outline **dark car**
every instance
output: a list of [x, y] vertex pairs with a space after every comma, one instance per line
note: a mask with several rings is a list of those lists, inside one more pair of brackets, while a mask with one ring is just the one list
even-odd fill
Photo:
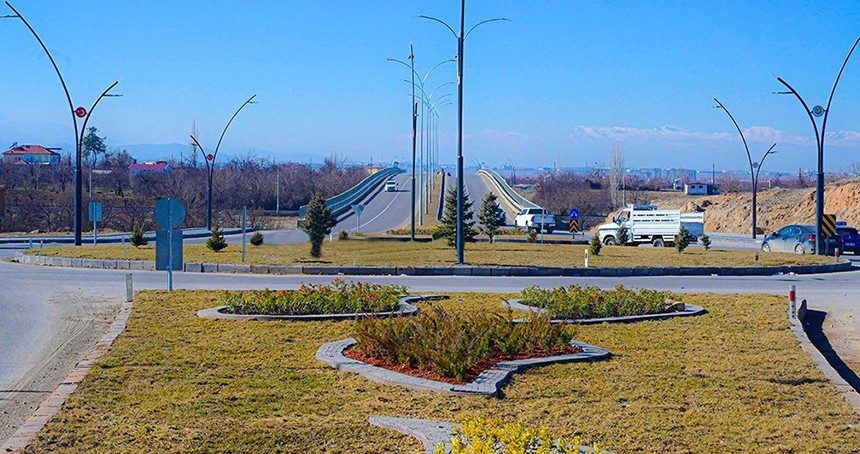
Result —
[[[815, 249], [816, 227], [813, 225], [789, 225], [772, 234], [765, 237], [762, 243], [761, 249], [765, 252], [792, 252], [800, 254], [814, 253]], [[842, 252], [842, 238], [838, 236], [826, 238], [825, 247], [827, 255], [833, 255], [836, 250]]]
[[838, 222], [836, 226], [836, 234], [842, 238], [844, 252], [851, 252], [856, 255], [860, 249], [860, 234], [856, 228], [849, 226], [844, 223], [840, 223]]

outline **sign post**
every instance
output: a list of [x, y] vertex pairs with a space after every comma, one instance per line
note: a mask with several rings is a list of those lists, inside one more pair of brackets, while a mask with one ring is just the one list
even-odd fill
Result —
[[97, 245], [97, 223], [102, 221], [103, 217], [102, 202], [90, 202], [88, 208], [89, 216], [89, 220], [93, 223], [94, 233], [93, 241], [93, 245]]
[[242, 263], [246, 262], [245, 261], [246, 251], [246, 227], [247, 211], [247, 207], [243, 205], [242, 220]]
[[574, 236], [579, 230], [579, 213], [578, 209], [574, 208], [569, 211], [569, 232]]
[[175, 229], [185, 220], [186, 210], [179, 200], [172, 198], [159, 199], [154, 212], [157, 223], [164, 229], [156, 232], [156, 270], [167, 270], [168, 283], [167, 281], [168, 291], [172, 291], [173, 283], [173, 269], [182, 269], [183, 260], [182, 255], [183, 235], [181, 230]]
[[360, 218], [361, 220], [361, 214], [365, 207], [365, 205], [361, 204], [353, 204], [351, 206], [357, 216], [357, 222], [356, 233], [360, 232], [361, 223]]

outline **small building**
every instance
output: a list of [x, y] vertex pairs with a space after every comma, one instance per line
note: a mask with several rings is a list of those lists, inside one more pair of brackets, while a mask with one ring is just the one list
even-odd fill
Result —
[[51, 149], [46, 148], [39, 145], [20, 145], [3, 152], [3, 162], [9, 164], [17, 164], [21, 165], [30, 164], [55, 165], [59, 164], [61, 159], [61, 155]]
[[385, 166], [377, 165], [367, 165], [369, 166], [365, 166], [365, 170], [367, 171], [368, 175], [371, 175], [383, 170], [387, 169], [386, 168]]
[[690, 195], [714, 195], [718, 193], [716, 186], [709, 183], [699, 182], [691, 182], [684, 185], [684, 190], [685, 194]]
[[142, 173], [149, 172], [162, 173], [166, 173], [171, 171], [171, 165], [166, 162], [161, 161], [157, 162], [148, 162], [139, 164], [137, 163], [129, 165], [129, 172], [131, 176], [135, 176]]

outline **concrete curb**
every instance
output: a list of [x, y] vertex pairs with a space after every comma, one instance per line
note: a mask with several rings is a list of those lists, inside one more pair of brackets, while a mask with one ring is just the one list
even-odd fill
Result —
[[[185, 272], [291, 275], [325, 275], [382, 276], [391, 275], [434, 276], [508, 276], [531, 277], [620, 277], [643, 276], [769, 276], [785, 274], [820, 274], [855, 270], [850, 260], [836, 264], [804, 265], [791, 265], [768, 267], [689, 267], [591, 268], [521, 266], [492, 267], [466, 266], [301, 266], [219, 264], [186, 262], [183, 267]], [[19, 263], [47, 266], [155, 271], [155, 261], [76, 259], [62, 257], [30, 255], [17, 251], [14, 258]]]
[[[707, 311], [701, 306], [681, 302], [684, 308], [682, 311], [670, 312], [655, 314], [648, 314], [632, 316], [624, 316], [581, 319], [553, 319], [551, 323], [568, 323], [584, 325], [606, 323], [629, 323], [647, 320], [660, 320], [675, 317], [679, 317], [701, 315]], [[502, 301], [502, 305], [515, 311], [545, 313], [544, 309], [523, 304], [520, 299], [512, 299]], [[528, 321], [524, 317], [514, 321]]]
[[860, 416], [860, 395], [830, 364], [824, 356], [815, 346], [809, 338], [805, 330], [803, 321], [800, 318], [805, 316], [806, 310], [805, 305], [801, 305], [798, 309], [797, 317], [792, 317], [790, 313], [788, 318], [791, 325], [791, 330], [799, 342], [801, 347], [809, 356], [826, 377], [836, 388], [843, 396], [855, 412]]
[[[436, 447], [440, 444], [444, 444], [446, 453], [451, 453], [451, 440], [454, 434], [456, 423], [426, 419], [419, 419], [392, 417], [370, 416], [369, 419], [370, 424], [385, 429], [393, 430], [418, 439], [425, 447], [425, 454], [434, 454]], [[593, 453], [593, 448], [586, 446], [580, 446], [580, 454], [586, 454]]]
[[124, 331], [132, 309], [132, 302], [125, 302], [121, 307], [109, 331], [96, 345], [92, 352], [85, 357], [66, 376], [62, 382], [39, 406], [32, 416], [26, 420], [23, 426], [18, 429], [0, 450], [9, 453], [19, 453], [29, 446], [34, 438], [59, 411], [65, 402], [69, 398], [96, 363], [108, 350], [117, 337]]
[[427, 300], [435, 300], [447, 298], [441, 295], [427, 295], [425, 296], [407, 296], [401, 297], [396, 311], [374, 313], [370, 312], [339, 314], [288, 315], [244, 314], [231, 314], [222, 311], [228, 306], [222, 306], [200, 310], [196, 313], [199, 318], [209, 318], [233, 320], [285, 321], [329, 321], [352, 320], [371, 317], [407, 316], [416, 314], [419, 308], [409, 303]]
[[512, 374], [528, 368], [563, 363], [593, 361], [608, 358], [611, 354], [605, 349], [571, 340], [570, 345], [580, 347], [583, 351], [579, 353], [501, 362], [484, 371], [472, 382], [465, 385], [458, 385], [410, 376], [373, 365], [344, 356], [343, 352], [357, 342], [353, 337], [341, 340], [324, 344], [318, 350], [315, 356], [318, 361], [325, 363], [338, 370], [344, 370], [357, 373], [372, 381], [390, 385], [397, 385], [416, 390], [427, 391], [456, 395], [482, 395], [496, 397], [503, 385], [509, 381]]

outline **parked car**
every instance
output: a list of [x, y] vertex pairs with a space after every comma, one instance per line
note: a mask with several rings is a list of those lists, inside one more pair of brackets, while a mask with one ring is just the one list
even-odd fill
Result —
[[851, 252], [856, 255], [860, 249], [860, 234], [856, 228], [849, 226], [843, 222], [837, 222], [836, 229], [836, 234], [841, 236], [843, 245], [843, 252]]
[[518, 228], [534, 229], [539, 230], [542, 228], [548, 233], [552, 233], [555, 228], [555, 218], [546, 209], [537, 207], [539, 208], [525, 208], [515, 217], [515, 227]]
[[384, 190], [386, 192], [394, 192], [398, 191], [399, 187], [397, 182], [393, 180], [390, 180], [385, 183]]
[[[776, 252], [792, 252], [800, 254], [810, 254], [815, 252], [816, 226], [812, 225], [800, 224], [802, 225], [789, 225], [772, 234], [767, 236], [763, 239], [761, 249], [765, 252], [775, 251]], [[826, 238], [825, 245], [825, 251], [827, 255], [833, 255], [837, 250], [841, 253], [843, 249], [842, 237], [838, 236], [835, 236]]]

